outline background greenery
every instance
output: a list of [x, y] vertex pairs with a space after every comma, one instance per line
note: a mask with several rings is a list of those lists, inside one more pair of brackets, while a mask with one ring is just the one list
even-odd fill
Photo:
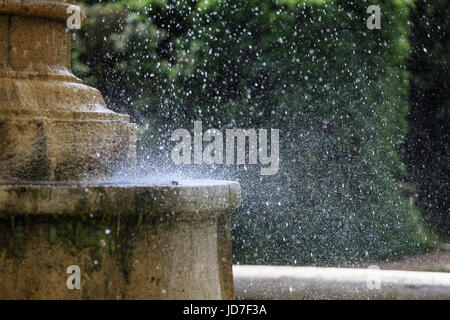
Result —
[[[233, 250], [235, 263], [318, 264], [352, 263], [364, 260], [393, 259], [425, 250], [435, 241], [422, 225], [420, 212], [400, 191], [397, 184], [407, 176], [400, 149], [408, 129], [407, 121], [410, 74], [407, 69], [411, 48], [408, 38], [410, 10], [415, 7], [408, 1], [246, 0], [200, 1], [138, 0], [132, 1], [108, 1], [105, 5], [89, 0], [88, 21], [81, 31], [74, 34], [73, 70], [88, 83], [100, 89], [112, 109], [130, 114], [140, 125], [140, 156], [149, 172], [156, 168], [171, 170], [169, 135], [176, 127], [192, 128], [195, 120], [202, 120], [204, 128], [281, 128], [280, 172], [275, 176], [261, 177], [257, 167], [232, 167], [184, 168], [204, 175], [238, 180], [243, 187], [244, 203], [233, 218]], [[382, 11], [382, 29], [368, 31], [366, 7], [379, 3]]]

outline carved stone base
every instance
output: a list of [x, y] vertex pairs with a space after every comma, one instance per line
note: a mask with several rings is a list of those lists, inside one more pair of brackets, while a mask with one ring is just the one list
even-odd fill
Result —
[[[194, 184], [179, 181], [179, 185], [66, 185], [0, 186], [0, 299], [234, 299], [230, 230], [231, 213], [240, 202], [240, 186], [236, 183], [213, 181], [200, 181]], [[73, 265], [80, 267], [81, 289], [68, 289], [66, 280], [72, 275], [66, 273], [67, 268]]]

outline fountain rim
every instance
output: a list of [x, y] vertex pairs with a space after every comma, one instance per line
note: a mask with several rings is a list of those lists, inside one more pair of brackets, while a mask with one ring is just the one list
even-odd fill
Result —
[[134, 183], [109, 183], [105, 182], [93, 183], [45, 183], [23, 184], [0, 184], [0, 217], [15, 215], [40, 216], [52, 215], [61, 216], [80, 216], [84, 214], [102, 214], [113, 215], [119, 213], [125, 215], [132, 215], [141, 214], [147, 216], [161, 216], [173, 214], [189, 219], [199, 218], [204, 219], [216, 217], [224, 212], [231, 212], [241, 204], [241, 189], [239, 183], [235, 182], [216, 180], [199, 180], [195, 183], [183, 184], [183, 180], [179, 180], [179, 185]]

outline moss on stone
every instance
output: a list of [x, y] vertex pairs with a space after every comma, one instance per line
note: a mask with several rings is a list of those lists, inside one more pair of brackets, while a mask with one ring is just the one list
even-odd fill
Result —
[[[91, 272], [101, 270], [106, 255], [115, 256], [118, 264], [122, 267], [125, 279], [128, 283], [132, 270], [132, 259], [135, 247], [132, 237], [133, 231], [137, 226], [138, 216], [128, 217], [122, 221], [113, 216], [88, 216], [82, 214], [78, 217], [70, 216], [61, 216], [57, 217], [49, 216], [13, 216], [0, 218], [0, 253], [6, 251], [6, 258], [15, 259], [19, 264], [24, 257], [26, 246], [31, 236], [35, 236], [45, 238], [49, 245], [60, 245], [64, 247], [68, 254], [76, 256], [79, 251], [90, 248], [91, 263], [85, 266], [85, 271]], [[120, 223], [127, 232], [113, 232], [107, 235], [104, 230], [119, 230]]]
[[99, 247], [98, 247], [91, 250], [91, 258], [94, 264], [93, 268], [98, 271], [99, 270], [101, 269], [103, 264], [104, 256], [103, 250]]
[[58, 237], [56, 228], [53, 226], [49, 226], [48, 235], [48, 240], [51, 245], [55, 245], [58, 241]]
[[50, 176], [50, 165], [49, 161], [45, 155], [43, 155], [29, 162], [27, 168], [28, 168], [25, 172], [24, 170], [23, 178], [24, 180], [29, 181], [47, 181]]

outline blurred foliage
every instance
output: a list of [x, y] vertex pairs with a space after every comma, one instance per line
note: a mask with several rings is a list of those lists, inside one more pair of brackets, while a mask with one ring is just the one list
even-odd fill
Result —
[[450, 2], [445, 0], [421, 0], [416, 2], [411, 18], [412, 25], [410, 38], [412, 45], [412, 53], [409, 66], [412, 76], [411, 88], [409, 97], [411, 108], [409, 119], [411, 130], [405, 145], [405, 158], [408, 170], [408, 179], [415, 182], [419, 187], [418, 198], [420, 207], [425, 217], [431, 224], [433, 230], [450, 239], [450, 201], [449, 197], [450, 183], [450, 76], [449, 68], [450, 58], [450, 37], [449, 30]]
[[[260, 176], [258, 167], [221, 166], [201, 169], [219, 177], [238, 180], [243, 187], [244, 203], [233, 218], [233, 252], [236, 263], [313, 264], [351, 263], [363, 260], [394, 259], [425, 250], [434, 242], [422, 225], [420, 212], [397, 188], [405, 172], [399, 149], [407, 130], [409, 75], [406, 66], [410, 52], [408, 29], [409, 1], [253, 0], [177, 0], [134, 0], [92, 5], [88, 10], [88, 24], [76, 34], [73, 55], [75, 73], [102, 91], [112, 109], [131, 114], [140, 125], [140, 152], [143, 159], [149, 157], [156, 167], [170, 167], [170, 134], [174, 128], [193, 128], [193, 120], [202, 120], [204, 128], [281, 128], [280, 172], [274, 176]], [[381, 30], [368, 30], [366, 7], [379, 3], [382, 11]]]

